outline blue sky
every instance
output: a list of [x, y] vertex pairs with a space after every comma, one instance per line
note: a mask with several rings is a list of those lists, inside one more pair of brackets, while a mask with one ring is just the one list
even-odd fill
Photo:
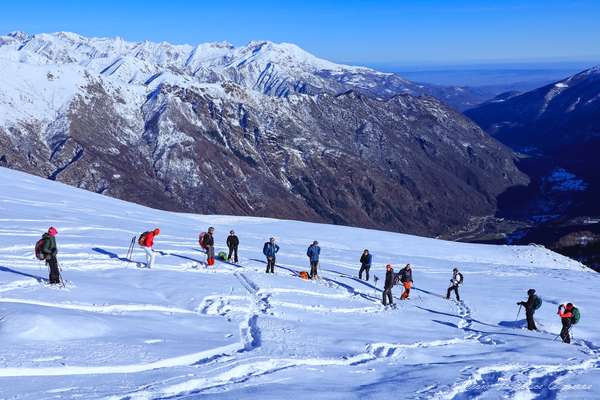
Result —
[[178, 0], [162, 1], [94, 1], [22, 1], [2, 2], [0, 14], [0, 32], [22, 30], [30, 33], [49, 32], [62, 30], [97, 36], [120, 36], [129, 40], [150, 40], [192, 44], [201, 42], [226, 40], [236, 45], [244, 44], [253, 39], [293, 42], [319, 56], [336, 61], [369, 64], [443, 64], [509, 61], [600, 60], [600, 0], [541, 0], [519, 1], [508, 0], [480, 1], [455, 0], [387, 1], [354, 0], [256, 1], [186, 1]]

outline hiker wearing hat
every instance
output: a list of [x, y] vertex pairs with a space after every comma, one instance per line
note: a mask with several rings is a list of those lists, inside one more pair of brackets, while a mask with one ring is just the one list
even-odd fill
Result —
[[363, 270], [366, 274], [366, 280], [369, 281], [369, 273], [372, 262], [372, 254], [370, 254], [368, 249], [365, 249], [362, 254], [360, 260], [361, 266], [359, 272], [359, 279], [362, 279], [362, 276]]
[[[238, 262], [238, 254], [239, 238], [234, 234], [236, 233], [232, 230], [231, 230], [226, 242], [229, 252], [227, 259], [228, 261], [232, 261], [237, 264]], [[233, 260], [231, 259], [232, 255], [234, 256]]]
[[560, 336], [564, 343], [570, 343], [571, 339], [570, 335], [570, 331], [573, 321], [575, 314], [574, 310], [575, 308], [572, 303], [563, 304], [559, 305], [557, 314], [560, 316], [562, 324], [562, 329], [560, 333]]
[[400, 281], [405, 289], [401, 296], [401, 300], [408, 300], [413, 283], [412, 272], [411, 264], [407, 264], [399, 273]]
[[49, 284], [60, 284], [60, 273], [58, 265], [57, 257], [57, 246], [56, 241], [57, 229], [51, 226], [46, 233], [42, 237], [44, 240], [44, 244], [41, 251], [48, 266], [50, 271], [49, 274]]
[[451, 284], [449, 288], [448, 286], [446, 299], [450, 299], [451, 292], [454, 291], [456, 298], [457, 301], [460, 301], [459, 288], [459, 287], [463, 282], [463, 276], [461, 272], [459, 272], [458, 268], [454, 268], [453, 271], [453, 275], [451, 279], [450, 280]]
[[393, 300], [392, 289], [394, 285], [394, 281], [395, 277], [394, 272], [392, 265], [388, 264], [386, 267], [386, 274], [383, 293], [383, 297], [382, 302], [384, 306], [387, 306], [389, 301], [389, 305], [393, 305]]
[[540, 297], [536, 295], [536, 289], [529, 289], [527, 292], [528, 297], [527, 301], [521, 301], [516, 304], [525, 308], [527, 322], [527, 326], [528, 330], [537, 330], [534, 318], [534, 314], [537, 309], [541, 307], [542, 302]]
[[213, 227], [209, 227], [207, 232], [204, 235], [201, 241], [204, 249], [205, 249], [207, 256], [207, 264], [210, 266], [214, 265], [215, 260], [214, 247], [214, 236], [213, 236], [215, 228]]
[[267, 264], [266, 273], [274, 273], [274, 268], [276, 261], [276, 255], [279, 250], [279, 246], [275, 242], [275, 238], [271, 237], [269, 241], [264, 244], [263, 249], [263, 253], [267, 259]]
[[318, 241], [315, 240], [308, 248], [306, 253], [309, 260], [311, 269], [310, 276], [311, 279], [315, 279], [318, 278], [318, 272], [317, 272], [319, 261], [319, 257], [321, 249], [318, 245]]
[[160, 234], [160, 228], [156, 228], [152, 231], [144, 232], [140, 237], [139, 241], [146, 254], [146, 261], [147, 268], [151, 268], [154, 266], [155, 258], [155, 253], [153, 248], [154, 242], [155, 237]]

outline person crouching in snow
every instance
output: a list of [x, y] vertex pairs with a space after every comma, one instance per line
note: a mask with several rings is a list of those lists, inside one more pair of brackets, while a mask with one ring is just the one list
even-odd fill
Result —
[[153, 231], [149, 231], [142, 234], [140, 238], [140, 242], [146, 254], [146, 264], [147, 268], [153, 268], [155, 260], [155, 255], [153, 247], [155, 237], [160, 234], [160, 229], [156, 227]]
[[407, 264], [405, 268], [402, 269], [399, 273], [400, 281], [405, 289], [401, 296], [401, 300], [408, 300], [413, 283], [411, 264]]

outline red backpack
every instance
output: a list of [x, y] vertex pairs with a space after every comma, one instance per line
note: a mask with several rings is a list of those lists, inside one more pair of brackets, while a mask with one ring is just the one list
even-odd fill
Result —
[[205, 232], [201, 232], [199, 236], [199, 244], [201, 248], [206, 250], [207, 248], [207, 247], [204, 241], [207, 233]]
[[148, 231], [141, 234], [138, 239], [138, 243], [140, 246], [145, 247], [145, 243], [147, 235], [151, 232]]
[[43, 236], [41, 239], [36, 242], [35, 249], [35, 255], [38, 260], [45, 260], [45, 256], [42, 251], [46, 240]]

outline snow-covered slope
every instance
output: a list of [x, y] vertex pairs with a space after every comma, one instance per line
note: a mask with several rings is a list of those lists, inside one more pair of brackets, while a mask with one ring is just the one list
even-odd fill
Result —
[[[39, 399], [61, 398], [110, 399], [207, 398], [248, 398], [279, 399], [292, 394], [298, 398], [329, 399], [389, 398], [402, 392], [401, 398], [594, 398], [600, 395], [597, 385], [600, 359], [599, 301], [597, 297], [598, 276], [570, 260], [539, 247], [517, 247], [464, 244], [368, 230], [259, 218], [178, 214], [149, 209], [10, 170], [0, 168], [0, 316], [0, 398]], [[369, 248], [374, 255], [373, 275], [383, 278], [383, 265], [413, 263], [416, 288], [409, 301], [399, 302], [398, 310], [386, 310], [380, 303], [382, 281], [366, 282], [356, 279], [357, 261], [363, 248]], [[216, 227], [217, 248], [221, 249], [229, 229], [235, 229], [241, 240], [239, 267], [221, 262], [211, 269], [202, 267], [196, 237], [210, 225]], [[59, 256], [67, 288], [51, 288], [44, 284], [45, 267], [33, 259], [32, 246], [49, 224], [58, 227]], [[155, 269], [139, 268], [143, 253], [136, 247], [133, 262], [124, 259], [131, 236], [158, 225], [162, 230], [155, 247], [160, 254]], [[552, 340], [560, 328], [555, 306], [564, 300], [575, 301], [582, 311], [582, 321], [574, 330], [575, 344], [570, 346]], [[533, 334], [522, 329], [523, 320], [515, 321], [516, 303], [533, 286], [545, 301], [536, 318], [543, 331]], [[322, 247], [320, 282], [299, 280], [296, 272], [307, 269], [306, 245], [316, 238]], [[464, 303], [448, 301], [439, 296], [446, 290], [452, 266], [459, 266], [465, 274]], [[274, 234], [282, 245], [275, 275], [265, 275], [261, 244]]]

